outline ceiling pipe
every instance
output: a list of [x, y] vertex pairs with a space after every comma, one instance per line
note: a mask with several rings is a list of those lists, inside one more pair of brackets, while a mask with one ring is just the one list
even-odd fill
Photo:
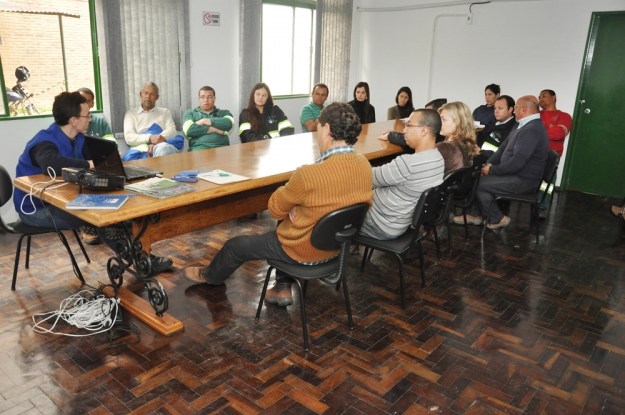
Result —
[[455, 1], [451, 1], [435, 3], [431, 3], [415, 5], [405, 6], [389, 7], [373, 8], [369, 8], [357, 7], [357, 12], [376, 12], [399, 11], [421, 9], [443, 7], [463, 5], [478, 4], [486, 4], [491, 2], [491, 0], [482, 1], [468, 0], [457, 0]]

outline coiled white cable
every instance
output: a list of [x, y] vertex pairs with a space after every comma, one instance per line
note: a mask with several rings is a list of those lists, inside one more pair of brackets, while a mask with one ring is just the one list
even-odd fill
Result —
[[[97, 294], [95, 297], [93, 292], [88, 290], [83, 290], [76, 294], [70, 296], [62, 301], [58, 310], [46, 313], [37, 314], [33, 315], [33, 331], [44, 334], [54, 334], [75, 337], [83, 337], [105, 332], [112, 328], [116, 321], [119, 310], [119, 298], [115, 297], [108, 297], [102, 294]], [[60, 320], [79, 328], [91, 332], [87, 334], [76, 334], [54, 331]], [[47, 322], [52, 326], [49, 328], [42, 327], [42, 324]]]
[[[25, 199], [28, 197], [32, 206], [34, 206], [33, 198], [36, 194], [36, 191], [40, 191], [43, 196], [43, 191], [47, 189], [50, 190], [66, 185], [67, 183], [61, 180], [56, 182], [56, 172], [49, 166], [47, 170], [49, 176], [51, 177], [51, 180], [44, 182], [38, 182], [32, 183], [30, 189], [29, 193], [25, 195], [22, 199], [20, 206], [21, 212], [25, 215], [32, 215], [37, 212], [36, 207], [32, 212], [28, 212], [24, 211], [23, 206]], [[55, 183], [61, 183], [56, 186], [47, 187]], [[43, 188], [35, 188], [36, 185], [43, 185]]]

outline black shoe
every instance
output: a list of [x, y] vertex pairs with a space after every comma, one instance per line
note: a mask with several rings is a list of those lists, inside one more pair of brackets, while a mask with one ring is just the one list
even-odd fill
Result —
[[150, 257], [152, 269], [152, 274], [157, 274], [166, 270], [172, 267], [173, 263], [171, 259], [165, 257], [161, 257], [151, 254]]
[[538, 215], [540, 220], [546, 220], [548, 216], [548, 209], [539, 209], [539, 215]]

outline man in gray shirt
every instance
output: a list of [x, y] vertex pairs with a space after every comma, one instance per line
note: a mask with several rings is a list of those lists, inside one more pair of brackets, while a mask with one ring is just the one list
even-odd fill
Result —
[[373, 169], [373, 184], [374, 190], [373, 203], [360, 230], [360, 234], [383, 240], [394, 239], [401, 235], [410, 227], [415, 207], [422, 193], [426, 190], [442, 183], [444, 172], [444, 159], [436, 147], [436, 137], [441, 127], [441, 120], [439, 115], [436, 111], [428, 109], [418, 109], [412, 113], [404, 129], [405, 140], [408, 146], [415, 150], [415, 154], [402, 154], [389, 163]]
[[[549, 139], [545, 128], [540, 118], [537, 98], [533, 96], [525, 96], [518, 99], [515, 108], [515, 116], [519, 126], [512, 131], [482, 169], [482, 177], [477, 188], [476, 201], [468, 209], [467, 222], [479, 226], [483, 221], [482, 217], [487, 215], [492, 202], [498, 193], [509, 193], [526, 194], [534, 192], [542, 179], [549, 149]], [[487, 228], [494, 229], [507, 226], [510, 222], [510, 218], [504, 215], [494, 203]], [[463, 216], [458, 216], [453, 219], [456, 224], [464, 224]]]

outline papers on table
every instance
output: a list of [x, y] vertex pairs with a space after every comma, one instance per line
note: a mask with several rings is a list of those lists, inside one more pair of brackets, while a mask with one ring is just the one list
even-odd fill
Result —
[[117, 210], [127, 202], [129, 198], [129, 195], [119, 194], [80, 194], [70, 202], [66, 204], [66, 209], [71, 210], [86, 210], [90, 209], [109, 210]]
[[247, 180], [251, 179], [248, 177], [242, 176], [226, 172], [222, 170], [210, 170], [206, 172], [198, 174], [198, 178], [217, 184], [226, 184]]
[[196, 190], [195, 186], [190, 185], [164, 178], [152, 178], [136, 183], [125, 185], [125, 189], [134, 191], [141, 194], [161, 199], [163, 199], [191, 192]]

